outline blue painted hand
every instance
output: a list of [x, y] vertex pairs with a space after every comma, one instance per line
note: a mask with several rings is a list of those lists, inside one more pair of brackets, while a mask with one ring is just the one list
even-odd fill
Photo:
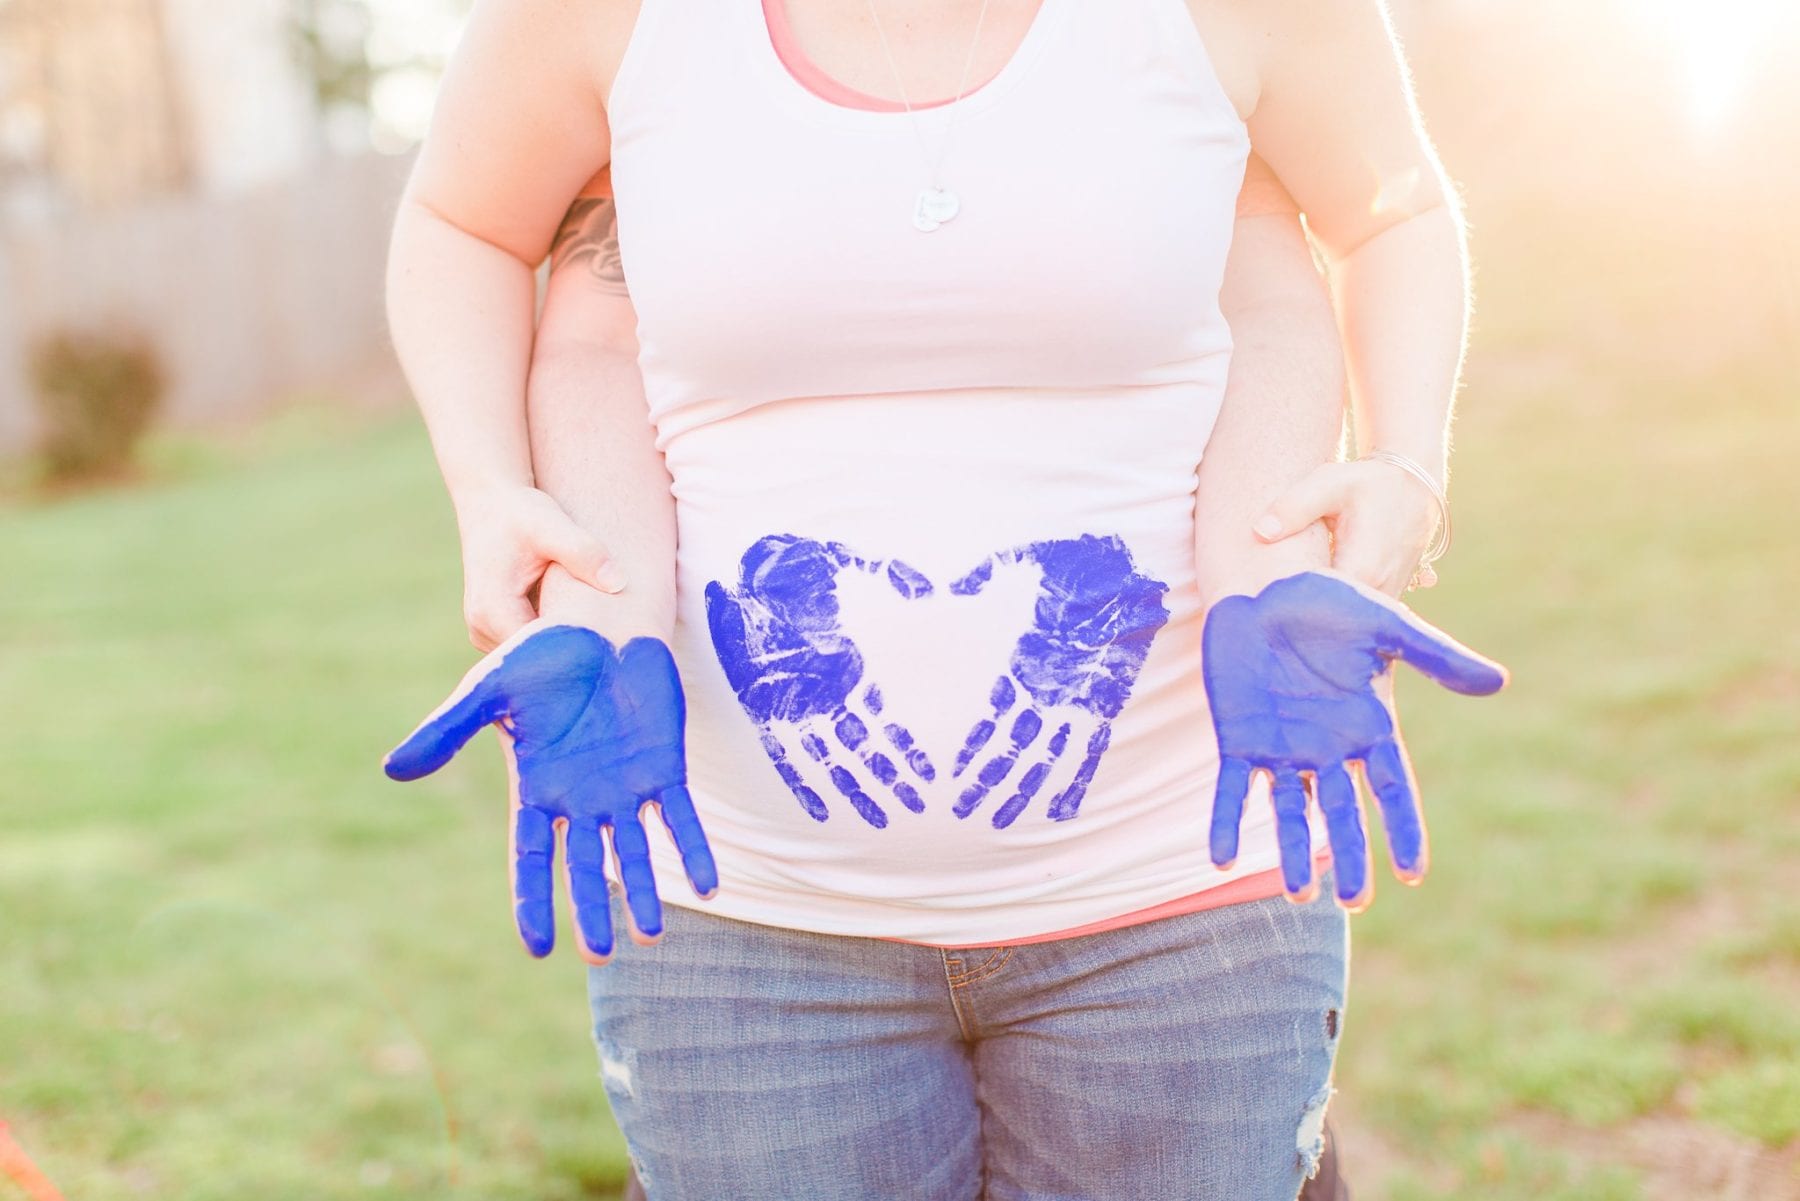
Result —
[[[1124, 543], [1119, 538], [1090, 536], [1039, 542], [999, 553], [950, 586], [956, 595], [976, 595], [991, 579], [997, 564], [1028, 563], [1042, 571], [1033, 624], [1016, 642], [1006, 674], [998, 678], [990, 695], [991, 714], [976, 721], [955, 760], [953, 776], [961, 779], [1004, 723], [1008, 729], [998, 750], [985, 760], [960, 795], [953, 812], [967, 818], [995, 789], [1010, 785], [1012, 794], [994, 810], [991, 821], [996, 828], [1009, 827], [1039, 793], [1070, 745], [1081, 748], [1072, 773], [1047, 804], [1046, 815], [1056, 821], [1074, 818], [1110, 742], [1112, 722], [1126, 704], [1155, 636], [1170, 616], [1163, 602], [1168, 586], [1138, 572]], [[1032, 762], [1014, 781], [1014, 770], [1024, 756]]]
[[774, 723], [791, 723], [806, 754], [822, 766], [833, 786], [868, 824], [883, 829], [890, 818], [875, 794], [890, 795], [912, 812], [923, 812], [924, 803], [908, 776], [927, 783], [935, 778], [935, 767], [904, 726], [883, 718], [883, 700], [876, 684], [864, 684], [864, 661], [853, 640], [842, 628], [835, 582], [849, 568], [882, 577], [902, 596], [913, 598], [930, 594], [931, 583], [906, 564], [862, 559], [843, 546], [785, 534], [763, 537], [744, 554], [735, 590], [715, 580], [706, 587], [706, 605], [712, 641], [730, 685], [757, 728], [765, 752], [804, 810], [821, 823], [830, 815], [825, 802], [794, 765]]
[[717, 874], [708, 844], [685, 785], [684, 696], [668, 646], [653, 638], [635, 638], [619, 650], [592, 630], [539, 621], [527, 625], [481, 660], [447, 701], [386, 757], [385, 770], [393, 780], [414, 780], [442, 768], [483, 726], [497, 725], [509, 762], [513, 816], [511, 837], [517, 928], [530, 953], [541, 958], [554, 946], [552, 867], [558, 826], [563, 828], [565, 872], [585, 959], [601, 963], [614, 949], [602, 830], [609, 828], [635, 938], [649, 942], [662, 933], [662, 919], [641, 812], [645, 804], [657, 805], [684, 863], [690, 884], [704, 898], [717, 890]]
[[1396, 875], [1411, 883], [1422, 877], [1427, 867], [1427, 844], [1413, 773], [1401, 740], [1391, 697], [1391, 664], [1402, 659], [1447, 688], [1466, 695], [1491, 695], [1507, 683], [1507, 670], [1459, 643], [1394, 600], [1336, 573], [1308, 571], [1274, 581], [1254, 597], [1235, 594], [1212, 606], [1203, 631], [1203, 673], [1219, 743], [1220, 771], [1210, 829], [1213, 862], [1224, 867], [1236, 859], [1243, 803], [1254, 771], [1271, 775], [1285, 888], [1295, 898], [1312, 895], [1313, 875], [1307, 813], [1309, 784], [1325, 820], [1333, 855], [1338, 900], [1352, 910], [1366, 905], [1372, 883], [1362, 807], [1347, 766], [1357, 764], [1380, 805]]

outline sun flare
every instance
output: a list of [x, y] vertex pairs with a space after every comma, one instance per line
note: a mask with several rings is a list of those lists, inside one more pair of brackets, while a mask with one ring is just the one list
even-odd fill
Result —
[[1639, 11], [1665, 34], [1679, 61], [1688, 119], [1698, 133], [1716, 133], [1739, 111], [1761, 54], [1796, 17], [1793, 0], [1645, 0]]

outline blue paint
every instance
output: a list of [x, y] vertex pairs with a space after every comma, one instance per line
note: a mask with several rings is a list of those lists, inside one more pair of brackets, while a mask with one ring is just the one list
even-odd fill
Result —
[[829, 771], [833, 783], [850, 802], [855, 810], [871, 825], [877, 828], [884, 828], [888, 823], [887, 815], [873, 799], [864, 792], [854, 775], [841, 765], [831, 765]]
[[[1083, 757], [1045, 809], [1054, 821], [1074, 818], [1110, 742], [1111, 724], [1127, 701], [1158, 630], [1167, 622], [1166, 585], [1138, 572], [1122, 539], [1090, 535], [1032, 543], [992, 555], [949, 586], [953, 596], [980, 595], [1000, 565], [1034, 566], [1041, 576], [1031, 626], [1021, 634], [988, 697], [989, 713], [975, 720], [953, 761], [953, 779], [980, 764], [952, 811], [965, 818], [1011, 781], [1013, 790], [991, 819], [996, 827], [1009, 826], [1043, 788], [1070, 745], [1083, 747]], [[842, 619], [835, 585], [841, 571], [852, 569], [879, 576], [907, 600], [934, 594], [930, 580], [902, 563], [862, 558], [845, 547], [786, 534], [763, 537], [743, 555], [734, 587], [717, 580], [706, 588], [708, 620], [720, 664], [782, 778], [813, 817], [825, 820], [791, 766], [776, 723], [796, 729], [790, 736], [828, 769], [834, 786], [871, 825], [886, 826], [888, 816], [870, 794], [885, 789], [913, 812], [923, 812], [923, 800], [891, 760], [871, 746], [871, 729], [878, 727], [918, 780], [935, 781], [933, 763], [904, 725], [883, 716], [884, 700]], [[1007, 730], [1001, 748], [982, 757], [1001, 729]], [[1040, 753], [1032, 754], [1053, 722], [1056, 730]], [[1020, 761], [1030, 763], [1014, 780]]]
[[932, 587], [928, 580], [920, 573], [903, 563], [896, 561], [888, 565], [888, 577], [895, 590], [909, 599], [930, 595]]
[[1067, 820], [1075, 816], [1080, 802], [1098, 769], [1101, 760], [1110, 743], [1111, 733], [1110, 723], [1101, 723], [1090, 735], [1075, 779], [1067, 789], [1053, 799], [1048, 809], [1048, 816], [1053, 820]]
[[834, 729], [843, 745], [853, 750], [860, 749], [867, 740], [868, 732], [866, 725], [855, 714], [846, 713], [837, 720]]
[[989, 558], [971, 572], [951, 584], [951, 590], [954, 595], [967, 596], [976, 594], [991, 580], [995, 564], [994, 559]]
[[1375, 681], [1402, 659], [1452, 691], [1468, 695], [1491, 695], [1507, 683], [1506, 669], [1457, 642], [1394, 600], [1333, 574], [1305, 572], [1271, 582], [1258, 596], [1228, 596], [1209, 611], [1203, 631], [1203, 673], [1219, 743], [1220, 765], [1211, 829], [1211, 858], [1223, 867], [1236, 859], [1243, 802], [1255, 770], [1270, 772], [1285, 887], [1294, 895], [1305, 892], [1312, 880], [1306, 777], [1310, 775], [1332, 846], [1338, 898], [1348, 904], [1361, 903], [1369, 889], [1367, 840], [1362, 813], [1345, 764], [1360, 762], [1380, 805], [1396, 872], [1414, 879], [1424, 871], [1427, 838], [1394, 713], [1375, 690]]
[[936, 772], [928, 756], [920, 749], [915, 746], [912, 735], [902, 727], [896, 724], [890, 723], [885, 725], [884, 731], [897, 750], [901, 752], [914, 772], [927, 782], [935, 780]]
[[891, 787], [897, 783], [899, 778], [898, 771], [890, 759], [879, 752], [872, 752], [867, 759], [869, 767], [879, 781]]
[[[997, 681], [993, 698], [996, 719], [1009, 710], [1018, 692], [1028, 698], [1030, 725], [1014, 725], [1014, 744], [984, 766], [954, 808], [958, 816], [969, 816], [1009, 777], [1021, 754], [1042, 728], [1046, 710], [1069, 715], [1048, 744], [1046, 758], [1033, 765], [991, 819], [998, 829], [1011, 824], [1025, 809], [1067, 747], [1077, 724], [1086, 730], [1084, 756], [1071, 779], [1050, 801], [1045, 815], [1059, 821], [1075, 817], [1110, 742], [1111, 724], [1128, 700], [1157, 633], [1167, 621], [1166, 584], [1139, 572], [1121, 538], [1086, 535], [1079, 538], [1036, 542], [997, 554], [951, 585], [953, 594], [975, 596], [990, 582], [997, 564], [1030, 564], [1042, 572], [1032, 626], [1019, 637], [1009, 660], [1010, 673]], [[971, 761], [993, 736], [993, 719], [982, 719], [973, 728], [963, 750]]]
[[1034, 763], [1021, 778], [1016, 790], [996, 811], [991, 823], [997, 828], [1007, 828], [1020, 815], [1036, 795], [1051, 772], [1054, 762], [1054, 758]]
[[[964, 791], [953, 811], [960, 817], [966, 817], [985, 799], [989, 791], [1004, 780], [1022, 752], [1034, 742], [1043, 727], [1042, 717], [1034, 709], [1026, 709], [1019, 713], [1011, 727], [1008, 748], [988, 761], [977, 774], [977, 781]], [[1000, 824], [1010, 824], [1010, 819]]]
[[983, 719], [977, 723], [968, 736], [963, 746], [959, 751], [953, 766], [952, 778], [959, 778], [978, 754], [983, 750], [997, 728], [996, 722], [991, 719]]
[[554, 946], [552, 873], [556, 823], [564, 822], [569, 878], [582, 942], [595, 955], [610, 955], [613, 943], [601, 828], [609, 828], [633, 922], [646, 937], [660, 935], [663, 922], [640, 811], [645, 804], [658, 804], [696, 893], [709, 897], [718, 885], [713, 857], [685, 786], [684, 697], [672, 656], [662, 641], [638, 637], [619, 649], [592, 630], [571, 626], [542, 626], [492, 652], [448, 701], [387, 756], [383, 766], [391, 779], [408, 781], [430, 774], [448, 763], [480, 729], [497, 723], [508, 736], [517, 779], [517, 807], [514, 817], [514, 887], [517, 928], [531, 954], [542, 957]]
[[[834, 787], [869, 825], [884, 828], [889, 816], [851, 770], [836, 758], [832, 740], [875, 776], [874, 782], [912, 812], [923, 811], [923, 799], [903, 780], [883, 781], [868, 734], [882, 708], [879, 689], [872, 683], [862, 689], [865, 665], [853, 639], [842, 628], [836, 581], [841, 572], [852, 569], [881, 577], [907, 600], [931, 594], [931, 584], [920, 572], [898, 561], [883, 562], [864, 559], [843, 546], [784, 534], [761, 538], [743, 555], [735, 588], [715, 580], [706, 588], [706, 606], [712, 641], [727, 678], [781, 776], [807, 813], [817, 820], [826, 821], [830, 813], [794, 771], [774, 724], [798, 726], [800, 746], [827, 768]], [[934, 776], [928, 758], [914, 748], [912, 735], [899, 723], [885, 722], [883, 732], [922, 780]]]
[[764, 732], [761, 736], [761, 743], [783, 781], [788, 785], [807, 813], [817, 821], [827, 821], [829, 811], [817, 793], [806, 784], [803, 778], [788, 760], [786, 750], [772, 733]]

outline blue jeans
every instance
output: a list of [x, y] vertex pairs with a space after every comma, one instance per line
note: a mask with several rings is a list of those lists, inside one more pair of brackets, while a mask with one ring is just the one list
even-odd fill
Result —
[[1015, 947], [953, 950], [760, 926], [670, 905], [662, 943], [645, 949], [623, 939], [611, 964], [589, 970], [589, 998], [604, 1087], [650, 1201], [1292, 1201], [1316, 1162], [1345, 1000], [1349, 926], [1326, 881], [1318, 902], [1297, 907], [1279, 896], [1075, 938]]

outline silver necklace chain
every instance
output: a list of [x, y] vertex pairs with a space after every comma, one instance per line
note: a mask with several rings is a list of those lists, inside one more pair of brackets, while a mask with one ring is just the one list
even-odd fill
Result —
[[928, 170], [929, 186], [918, 194], [913, 211], [913, 225], [922, 232], [932, 232], [955, 217], [960, 210], [960, 201], [956, 194], [941, 185], [941, 169], [950, 147], [957, 118], [961, 111], [960, 102], [966, 93], [969, 75], [991, 0], [983, 0], [977, 19], [955, 99], [951, 104], [943, 142], [934, 158], [931, 153], [916, 112], [911, 103], [874, 0], [867, 0], [870, 13], [876, 27], [885, 56]]

